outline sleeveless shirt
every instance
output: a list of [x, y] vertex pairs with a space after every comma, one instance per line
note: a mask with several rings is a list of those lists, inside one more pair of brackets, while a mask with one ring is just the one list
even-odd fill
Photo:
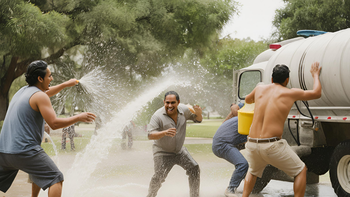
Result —
[[41, 142], [43, 137], [44, 131], [44, 120], [41, 114], [37, 111], [33, 110], [29, 103], [29, 100], [33, 94], [41, 90], [35, 86], [24, 86], [13, 96], [4, 120], [2, 129], [0, 135], [0, 152], [10, 154], [17, 154], [25, 152], [30, 150], [37, 149], [41, 149]]

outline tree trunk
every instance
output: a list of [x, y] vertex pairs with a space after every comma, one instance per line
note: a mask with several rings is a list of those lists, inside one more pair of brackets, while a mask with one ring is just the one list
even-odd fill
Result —
[[[28, 65], [35, 60], [38, 60], [42, 58], [38, 57], [31, 57], [27, 59], [25, 59], [19, 62], [17, 61], [21, 58], [20, 57], [14, 56], [12, 56], [11, 61], [7, 69], [5, 66], [5, 61], [2, 66], [1, 64], [0, 67], [0, 72], [2, 72], [6, 73], [0, 80], [0, 121], [4, 120], [9, 104], [9, 92], [11, 85], [14, 80], [20, 76], [25, 73]], [[79, 42], [80, 41], [76, 40], [54, 53], [50, 55], [50, 56], [43, 59], [41, 59], [45, 61], [49, 64], [53, 63], [54, 61], [62, 56], [66, 50], [71, 48], [77, 45], [79, 45]]]
[[19, 58], [17, 57], [12, 57], [9, 66], [5, 72], [6, 74], [1, 78], [0, 83], [0, 121], [4, 120], [9, 104], [9, 93], [11, 85], [14, 80], [25, 72], [27, 61], [25, 61], [18, 63], [17, 62]]
[[4, 95], [2, 94], [0, 94], [0, 121], [3, 120], [4, 120], [8, 107], [9, 103], [8, 93]]

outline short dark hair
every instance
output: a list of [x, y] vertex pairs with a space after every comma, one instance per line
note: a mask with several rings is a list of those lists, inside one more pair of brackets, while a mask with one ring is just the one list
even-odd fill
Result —
[[166, 96], [171, 95], [175, 95], [176, 96], [176, 100], [179, 101], [180, 99], [178, 93], [174, 91], [169, 91], [165, 93], [164, 100], [165, 102]]
[[34, 85], [38, 82], [38, 78], [39, 76], [43, 78], [45, 78], [47, 66], [48, 66], [46, 62], [41, 60], [36, 60], [38, 61], [32, 61], [34, 62], [30, 63], [25, 74], [25, 79], [29, 86], [33, 86]]
[[272, 77], [273, 81], [273, 83], [277, 83], [282, 84], [288, 77], [289, 79], [289, 72], [290, 72], [289, 68], [285, 65], [281, 64], [277, 64], [273, 69]]

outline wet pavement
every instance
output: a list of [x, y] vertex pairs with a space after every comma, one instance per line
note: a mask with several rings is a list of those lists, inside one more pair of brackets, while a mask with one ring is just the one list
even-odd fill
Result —
[[[251, 194], [252, 197], [294, 197], [293, 186], [293, 182], [280, 181], [276, 180], [271, 180], [267, 186], [258, 194]], [[329, 174], [327, 173], [319, 177], [319, 183], [315, 184], [307, 184], [306, 188], [305, 197], [337, 197], [333, 189], [329, 178]], [[204, 138], [186, 138], [185, 144], [212, 144], [212, 139]], [[240, 186], [237, 190], [240, 196], [242, 195], [244, 183], [242, 182]], [[244, 156], [244, 149], [242, 152]], [[217, 195], [212, 195], [215, 196]]]
[[[261, 195], [257, 195], [255, 196], [268, 197], [292, 197], [294, 196], [293, 189], [293, 183], [289, 182], [280, 181], [272, 180], [261, 193]], [[306, 188], [305, 197], [337, 197], [330, 183], [326, 181], [327, 182], [323, 182], [316, 184], [308, 184]], [[242, 190], [243, 192], [243, 188], [242, 186]]]
[[[132, 150], [121, 150], [120, 145], [115, 144], [106, 159], [99, 164], [87, 183], [84, 188], [79, 188], [79, 196], [90, 197], [110, 197], [133, 197], [146, 196], [149, 182], [153, 174], [152, 141], [135, 141]], [[224, 197], [224, 192], [227, 186], [233, 171], [233, 165], [224, 160], [217, 157], [208, 151], [212, 140], [204, 138], [186, 138], [186, 146], [189, 146], [190, 152], [199, 164], [201, 169], [201, 197]], [[181, 167], [175, 166], [169, 174], [158, 193], [158, 197], [185, 197], [189, 196], [189, 191], [187, 175]], [[273, 180], [264, 188], [260, 194], [250, 196], [263, 197], [293, 197], [293, 183]], [[305, 197], [336, 197], [329, 180], [328, 174], [320, 176], [320, 183], [307, 185]], [[13, 197], [30, 196], [31, 185], [27, 182], [28, 176], [21, 171], [7, 194], [0, 193], [0, 196]], [[74, 160], [75, 154], [64, 154], [58, 156], [60, 167], [66, 178], [69, 177], [67, 173]], [[243, 182], [238, 189], [239, 196], [241, 196], [243, 189]], [[195, 146], [199, 144], [198, 149], [190, 149], [190, 145]], [[69, 191], [62, 196], [67, 197], [71, 196]], [[47, 192], [41, 192], [40, 196], [47, 196]], [[64, 181], [63, 190], [67, 189]]]

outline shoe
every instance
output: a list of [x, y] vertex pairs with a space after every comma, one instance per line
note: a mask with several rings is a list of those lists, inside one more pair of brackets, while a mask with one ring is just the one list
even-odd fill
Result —
[[232, 190], [228, 188], [224, 191], [226, 192], [224, 193], [226, 197], [237, 197], [239, 196], [234, 193], [236, 193], [235, 190]]

